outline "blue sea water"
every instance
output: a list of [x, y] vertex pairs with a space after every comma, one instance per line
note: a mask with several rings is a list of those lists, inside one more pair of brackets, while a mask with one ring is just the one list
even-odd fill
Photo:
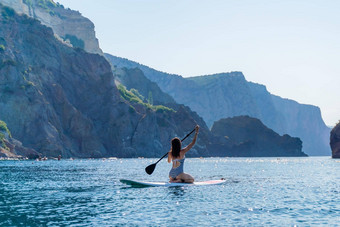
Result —
[[185, 171], [193, 175], [197, 181], [226, 178], [227, 182], [222, 185], [167, 188], [163, 187], [133, 188], [120, 183], [119, 179], [158, 181], [166, 181], [170, 165], [163, 161], [158, 164], [154, 173], [150, 176], [143, 171], [147, 165], [154, 163], [157, 159], [66, 160], [58, 161], [0, 161], [0, 226], [124, 226], [243, 226], [310, 226], [317, 225], [338, 226], [340, 222], [340, 161], [326, 157], [309, 157], [307, 158], [220, 158], [186, 159]]

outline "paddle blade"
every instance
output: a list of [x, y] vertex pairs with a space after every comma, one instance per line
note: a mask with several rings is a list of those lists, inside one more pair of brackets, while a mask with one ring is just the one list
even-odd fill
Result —
[[146, 173], [150, 175], [153, 173], [156, 166], [156, 164], [152, 164], [148, 166], [145, 168]]

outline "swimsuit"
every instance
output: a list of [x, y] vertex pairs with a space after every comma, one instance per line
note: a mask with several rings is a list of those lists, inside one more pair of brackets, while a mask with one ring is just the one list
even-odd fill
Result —
[[182, 159], [177, 159], [173, 160], [173, 162], [176, 161], [180, 162], [180, 165], [177, 167], [175, 169], [173, 166], [169, 173], [169, 176], [173, 178], [174, 179], [180, 174], [184, 172], [183, 169], [184, 165], [185, 157]]

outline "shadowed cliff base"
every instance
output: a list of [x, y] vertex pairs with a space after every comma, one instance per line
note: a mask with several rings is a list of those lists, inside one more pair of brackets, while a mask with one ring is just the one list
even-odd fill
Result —
[[332, 158], [340, 158], [340, 121], [332, 130], [330, 134], [330, 145], [332, 152]]

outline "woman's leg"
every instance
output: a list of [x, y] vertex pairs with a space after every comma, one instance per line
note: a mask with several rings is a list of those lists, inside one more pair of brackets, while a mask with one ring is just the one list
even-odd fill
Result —
[[183, 173], [179, 174], [176, 178], [177, 179], [181, 179], [183, 182], [188, 183], [192, 183], [194, 182], [194, 178], [189, 174], [185, 173]]
[[169, 176], [170, 180], [170, 183], [180, 183], [183, 181], [181, 179], [177, 177], [175, 178], [173, 178]]

